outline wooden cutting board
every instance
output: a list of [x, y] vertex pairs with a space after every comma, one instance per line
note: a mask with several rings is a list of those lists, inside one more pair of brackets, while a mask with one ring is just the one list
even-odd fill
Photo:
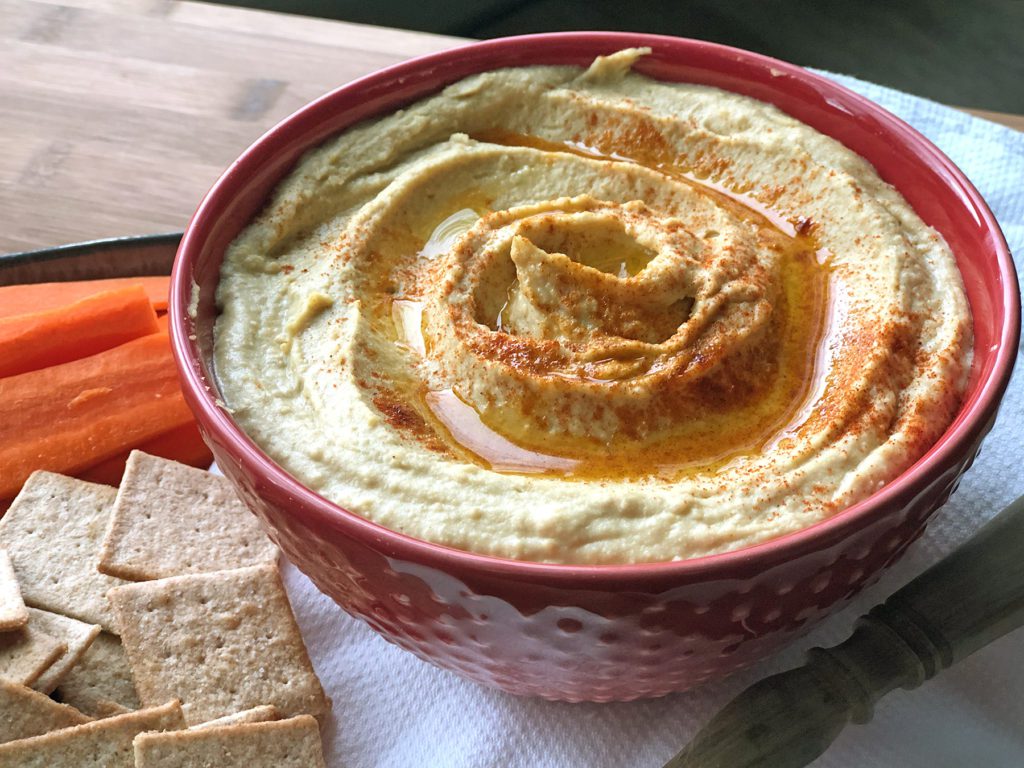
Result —
[[[262, 133], [308, 101], [351, 80], [407, 58], [463, 44], [465, 39], [208, 4], [165, 0], [0, 0], [0, 254], [106, 237], [183, 229], [202, 196], [226, 167]], [[1024, 117], [985, 115], [1024, 128]]]
[[99, 238], [183, 229], [202, 196], [230, 163], [261, 134], [308, 101], [351, 80], [404, 59], [461, 44], [463, 39], [196, 3], [158, 0], [0, 0], [0, 254]]

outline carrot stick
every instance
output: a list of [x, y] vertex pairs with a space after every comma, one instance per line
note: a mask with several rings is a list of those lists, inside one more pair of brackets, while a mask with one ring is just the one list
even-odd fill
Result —
[[81, 281], [22, 284], [0, 287], [0, 318], [16, 315], [33, 313], [73, 303], [93, 294], [133, 285], [142, 285], [156, 311], [166, 310], [169, 290], [169, 276], [140, 276], [131, 277]]
[[45, 469], [70, 475], [193, 420], [181, 393], [166, 334], [155, 333], [86, 358], [0, 380], [0, 498], [12, 497], [34, 469]]
[[162, 313], [157, 316], [157, 321], [159, 328], [161, 332], [168, 332], [169, 328], [169, 315], [166, 313]]
[[94, 294], [68, 305], [31, 314], [17, 315], [0, 319], [0, 377], [11, 376], [89, 356], [159, 330], [156, 315], [143, 287], [136, 285]]
[[[195, 422], [189, 422], [138, 445], [137, 449], [151, 455], [169, 459], [200, 468], [208, 468], [213, 460], [212, 454], [201, 437]], [[79, 472], [76, 476], [83, 480], [115, 486], [119, 486], [131, 448], [117, 455]]]

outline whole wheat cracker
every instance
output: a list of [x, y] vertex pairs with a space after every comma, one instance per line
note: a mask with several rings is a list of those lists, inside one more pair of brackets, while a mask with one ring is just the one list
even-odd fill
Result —
[[53, 701], [48, 696], [22, 685], [0, 680], [0, 744], [46, 733], [55, 730], [89, 722], [91, 719], [73, 707]]
[[272, 722], [238, 724], [168, 733], [143, 733], [134, 739], [136, 768], [326, 768], [317, 721], [309, 715], [301, 715], [289, 719]]
[[114, 505], [99, 559], [99, 568], [102, 572], [130, 580], [144, 580], [242, 567], [275, 560], [278, 550], [263, 531], [257, 519], [241, 501], [225, 478], [180, 463], [136, 451], [131, 452]]
[[134, 768], [134, 751], [131, 741], [141, 732], [182, 729], [185, 725], [179, 702], [173, 701], [161, 706], [95, 721], [0, 745], [0, 765], [4, 768]]
[[282, 718], [280, 711], [274, 705], [263, 705], [194, 725], [189, 728], [197, 729], [247, 723], [276, 721]]
[[98, 636], [79, 661], [60, 682], [55, 693], [59, 700], [71, 705], [88, 715], [100, 718], [140, 709], [140, 704], [129, 664], [119, 637], [104, 631]]
[[123, 628], [121, 637], [143, 705], [178, 697], [191, 725], [264, 704], [273, 704], [286, 715], [308, 714], [325, 717], [330, 705], [315, 674], [275, 564], [129, 584], [110, 591], [111, 602]]
[[0, 679], [30, 686], [67, 651], [67, 644], [33, 627], [31, 622], [21, 629], [0, 634]]
[[37, 471], [31, 475], [0, 522], [0, 545], [8, 550], [24, 600], [28, 605], [75, 618], [117, 632], [112, 612], [105, 596], [108, 590], [126, 582], [97, 571], [96, 562], [116, 492], [113, 488], [86, 482], [44, 471]]
[[5, 632], [23, 627], [28, 621], [28, 615], [8, 553], [5, 549], [0, 549], [0, 632]]
[[70, 670], [78, 663], [82, 656], [100, 633], [101, 629], [99, 625], [86, 623], [58, 614], [29, 607], [31, 623], [47, 634], [56, 637], [66, 645], [67, 649], [64, 655], [42, 673], [32, 685], [33, 688], [45, 694], [51, 693]]

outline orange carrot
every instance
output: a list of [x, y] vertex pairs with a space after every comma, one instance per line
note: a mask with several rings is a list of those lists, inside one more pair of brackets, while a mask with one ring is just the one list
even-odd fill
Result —
[[169, 317], [167, 313], [162, 313], [157, 316], [157, 321], [159, 328], [161, 332], [168, 332], [169, 328]]
[[[208, 468], [213, 460], [212, 454], [202, 439], [195, 422], [189, 422], [138, 445], [137, 449], [151, 455], [169, 459], [200, 468]], [[115, 486], [119, 486], [131, 449], [79, 472], [76, 476], [83, 480]]]
[[156, 315], [143, 287], [136, 285], [94, 294], [68, 305], [31, 314], [17, 315], [0, 319], [0, 377], [11, 376], [89, 356], [159, 330]]
[[169, 276], [140, 276], [133, 277], [80, 281], [22, 284], [0, 287], [0, 318], [16, 315], [34, 313], [73, 303], [93, 294], [133, 285], [142, 285], [156, 311], [163, 311], [167, 308], [169, 289]]
[[70, 475], [194, 420], [181, 393], [166, 334], [157, 332], [95, 355], [48, 368], [0, 379], [0, 499], [13, 496], [32, 472], [40, 468]]

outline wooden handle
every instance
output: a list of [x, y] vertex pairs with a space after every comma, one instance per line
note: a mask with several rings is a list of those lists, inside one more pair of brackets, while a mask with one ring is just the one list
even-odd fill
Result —
[[687, 747], [666, 764], [668, 768], [800, 768], [822, 753], [848, 722], [867, 723], [877, 700], [896, 687], [912, 688], [1004, 634], [1024, 624], [1024, 497], [1020, 498], [989, 522], [967, 543], [858, 620], [854, 633], [838, 647], [810, 649], [804, 666], [764, 679], [742, 693], [718, 713]]
[[879, 617], [894, 628], [907, 641], [913, 643], [935, 668], [928, 676], [951, 665], [1024, 623], [1024, 497], [1013, 502], [960, 548], [893, 595], [878, 609]]
[[853, 722], [869, 721], [875, 701], [896, 687], [913, 688], [1009, 631], [1024, 624], [1024, 496], [1009, 505], [964, 545], [859, 619], [856, 631], [844, 644], [828, 649], [815, 648], [808, 652], [808, 666], [816, 671], [824, 684], [833, 686], [846, 702]]

